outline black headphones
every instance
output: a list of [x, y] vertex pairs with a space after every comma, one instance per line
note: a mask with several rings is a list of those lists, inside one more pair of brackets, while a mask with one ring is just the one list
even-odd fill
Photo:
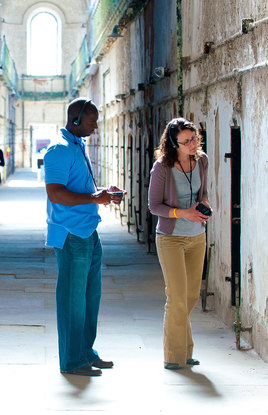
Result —
[[171, 136], [171, 131], [172, 127], [174, 129], [177, 124], [175, 124], [175, 121], [177, 121], [177, 119], [174, 119], [170, 124], [168, 130], [168, 136], [173, 148], [175, 148], [173, 149], [179, 148], [179, 144], [174, 142]]
[[172, 138], [171, 134], [171, 130], [172, 128], [175, 129], [175, 127], [179, 127], [178, 126], [177, 122], [182, 123], [185, 128], [184, 129], [190, 128], [189, 129], [193, 128], [193, 123], [183, 118], [176, 118], [171, 121], [171, 122], [168, 129], [168, 136], [173, 148], [175, 149], [180, 147], [176, 139], [176, 143]]
[[72, 121], [75, 126], [79, 126], [81, 123], [81, 118], [86, 106], [92, 101], [90, 100], [86, 100], [83, 105], [81, 109], [77, 118]]

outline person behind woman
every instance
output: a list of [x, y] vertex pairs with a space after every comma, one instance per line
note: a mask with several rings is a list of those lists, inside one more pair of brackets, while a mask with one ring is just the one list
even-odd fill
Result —
[[4, 167], [5, 166], [5, 162], [3, 152], [0, 148], [0, 184], [1, 184], [2, 180], [1, 175], [2, 171], [1, 173], [2, 168], [1, 167]]
[[192, 337], [190, 320], [189, 316], [198, 301], [202, 277], [206, 242], [205, 235], [205, 222], [210, 218], [196, 209], [200, 202], [208, 206], [211, 213], [207, 192], [207, 181], [208, 157], [201, 149], [201, 137], [195, 125], [184, 118], [177, 118], [168, 123], [161, 138], [160, 145], [155, 153], [157, 159], [152, 168], [149, 189], [149, 208], [151, 213], [158, 216], [158, 222], [156, 232], [156, 239], [157, 251], [165, 282], [166, 300], [164, 322], [164, 368], [176, 370], [189, 365], [198, 365], [201, 363], [192, 357], [194, 343]]

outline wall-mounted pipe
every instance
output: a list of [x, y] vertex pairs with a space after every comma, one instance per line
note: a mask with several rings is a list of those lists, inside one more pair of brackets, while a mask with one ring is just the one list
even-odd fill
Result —
[[[206, 44], [211, 43], [210, 52], [214, 51], [219, 48], [225, 46], [225, 45], [235, 41], [236, 39], [241, 37], [245, 35], [246, 33], [241, 30], [228, 38], [218, 43], [210, 42], [206, 42]], [[182, 57], [183, 67], [186, 67], [201, 61], [207, 57], [207, 53], [203, 53], [203, 54], [196, 57], [192, 59], [189, 57]], [[253, 30], [262, 24], [268, 23], [268, 17], [267, 17], [254, 22], [248, 23], [247, 28], [248, 28], [248, 32]], [[244, 18], [242, 21], [242, 26], [243, 24], [243, 20], [245, 20]]]
[[202, 84], [195, 87], [189, 88], [183, 92], [183, 96], [192, 95], [190, 94], [195, 93], [214, 85], [218, 83], [226, 81], [237, 78], [237, 77], [251, 71], [256, 70], [262, 69], [267, 67], [268, 69], [268, 61], [266, 61], [258, 64], [239, 69], [235, 69], [231, 72], [229, 73], [216, 78], [209, 82], [203, 83]]
[[204, 313], [206, 310], [206, 305], [207, 297], [215, 294], [211, 292], [208, 292], [208, 288], [209, 272], [210, 268], [211, 258], [212, 249], [215, 245], [213, 242], [211, 245], [210, 243], [207, 260], [207, 265], [205, 277], [205, 286], [203, 290], [201, 290], [201, 293], [200, 293], [202, 301], [202, 309]]

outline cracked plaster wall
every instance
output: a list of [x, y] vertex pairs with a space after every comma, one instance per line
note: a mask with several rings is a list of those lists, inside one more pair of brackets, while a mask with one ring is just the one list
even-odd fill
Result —
[[[267, 110], [268, 106], [268, 71], [267, 20], [257, 23], [255, 27], [246, 34], [241, 34], [241, 18], [251, 18], [256, 22], [268, 17], [268, 6], [266, 1], [260, 0], [256, 1], [182, 0], [183, 29], [183, 76], [184, 110], [186, 116], [193, 116], [195, 124], [206, 123], [207, 141], [207, 150], [210, 162], [209, 177], [209, 192], [214, 211], [213, 219], [208, 226], [208, 241], [215, 244], [212, 254], [212, 260], [209, 278], [210, 291], [214, 292], [217, 313], [231, 326], [234, 319], [234, 308], [231, 303], [231, 286], [224, 278], [231, 275], [231, 179], [230, 160], [224, 158], [225, 153], [231, 153], [231, 126], [238, 126], [241, 130], [241, 301], [241, 315], [242, 325], [253, 327], [252, 336], [245, 335], [246, 340], [253, 345], [259, 354], [268, 362], [268, 328], [267, 324], [268, 282], [267, 274], [268, 264], [267, 254], [268, 234], [268, 223], [266, 219], [268, 192]], [[215, 42], [208, 54], [203, 54], [205, 42]]]

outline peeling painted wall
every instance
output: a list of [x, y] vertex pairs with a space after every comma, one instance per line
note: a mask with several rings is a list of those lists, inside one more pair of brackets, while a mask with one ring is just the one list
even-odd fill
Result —
[[[268, 106], [268, 50], [267, 41], [268, 19], [268, 3], [262, 0], [254, 1], [182, 0], [182, 30], [183, 44], [182, 58], [183, 70], [184, 113], [188, 117], [192, 117], [197, 125], [206, 125], [207, 149], [210, 162], [209, 175], [209, 185], [210, 199], [215, 212], [208, 226], [208, 243], [215, 243], [209, 277], [209, 291], [214, 291], [216, 310], [225, 322], [231, 326], [234, 319], [235, 310], [231, 298], [231, 284], [224, 279], [232, 274], [231, 217], [231, 159], [225, 157], [225, 153], [231, 153], [231, 128], [240, 128], [241, 134], [241, 312], [241, 322], [244, 327], [252, 327], [252, 335], [245, 333], [245, 338], [267, 362], [268, 360], [268, 328], [267, 324], [268, 284], [267, 274], [268, 264], [267, 250], [268, 236], [268, 224], [266, 219], [268, 190], [267, 110]], [[249, 30], [242, 34], [242, 22], [245, 18], [253, 20]]]

